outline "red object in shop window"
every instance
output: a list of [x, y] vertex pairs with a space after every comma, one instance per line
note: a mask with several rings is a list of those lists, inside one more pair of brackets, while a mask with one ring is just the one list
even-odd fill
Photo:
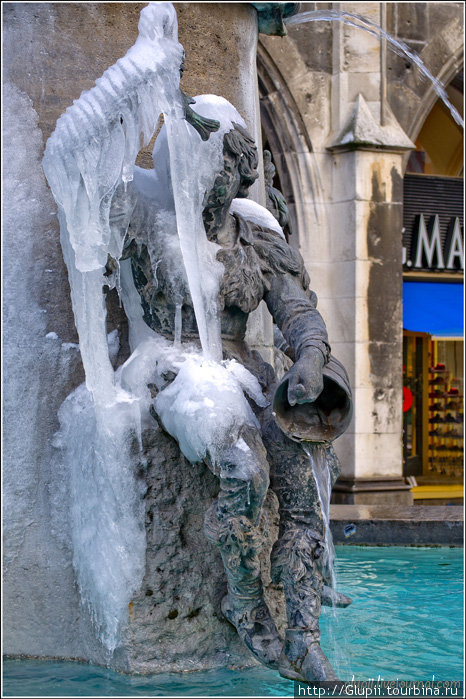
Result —
[[413, 402], [413, 395], [411, 391], [411, 390], [406, 387], [403, 387], [403, 412], [406, 412], [410, 410], [412, 406]]

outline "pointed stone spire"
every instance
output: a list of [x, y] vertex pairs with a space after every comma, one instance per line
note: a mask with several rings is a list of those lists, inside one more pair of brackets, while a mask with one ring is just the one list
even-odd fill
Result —
[[359, 93], [348, 121], [336, 140], [328, 148], [329, 150], [356, 149], [361, 148], [403, 151], [413, 149], [415, 146], [405, 133], [387, 106], [387, 124], [383, 126], [376, 120], [363, 96]]

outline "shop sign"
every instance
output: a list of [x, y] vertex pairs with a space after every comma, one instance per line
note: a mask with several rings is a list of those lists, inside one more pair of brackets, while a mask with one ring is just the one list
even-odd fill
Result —
[[409, 173], [404, 176], [403, 193], [403, 266], [406, 271], [435, 271], [447, 274], [462, 274], [464, 270], [464, 235], [463, 231], [464, 209], [464, 180], [459, 178], [413, 174]]
[[403, 247], [403, 265], [409, 268], [416, 269], [446, 270], [455, 271], [464, 270], [464, 247], [460, 221], [458, 217], [453, 218], [449, 223], [447, 234], [442, 245], [439, 219], [438, 215], [431, 216], [427, 221], [425, 215], [421, 214], [416, 218], [418, 219], [411, 238], [411, 259], [407, 259], [407, 248]]

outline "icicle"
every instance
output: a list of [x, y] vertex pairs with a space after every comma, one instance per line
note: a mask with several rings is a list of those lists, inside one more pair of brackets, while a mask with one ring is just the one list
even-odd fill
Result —
[[176, 304], [175, 319], [175, 331], [174, 343], [177, 347], [181, 345], [182, 325], [182, 306], [181, 302]]
[[[58, 206], [61, 242], [70, 282], [72, 301], [86, 381], [67, 398], [60, 410], [60, 429], [55, 442], [63, 453], [63, 467], [69, 475], [70, 489], [69, 512], [74, 553], [73, 562], [82, 599], [89, 608], [102, 641], [111, 652], [118, 645], [120, 629], [126, 618], [129, 601], [143, 582], [145, 559], [144, 499], [134, 472], [134, 461], [131, 446], [136, 435], [141, 450], [141, 407], [148, 411], [148, 386], [138, 386], [136, 391], [122, 389], [120, 369], [115, 375], [110, 361], [106, 327], [106, 312], [103, 289], [108, 280], [104, 275], [108, 255], [117, 260], [121, 256], [126, 230], [125, 226], [110, 226], [109, 215], [113, 195], [122, 181], [126, 192], [131, 181], [142, 132], [145, 146], [152, 136], [160, 113], [169, 109], [178, 88], [183, 49], [176, 39], [176, 12], [170, 3], [152, 3], [141, 11], [140, 33], [135, 45], [62, 115], [47, 143], [43, 160], [43, 168]], [[117, 270], [115, 277], [119, 293], [125, 298], [128, 282]], [[145, 326], [147, 337], [152, 332]], [[139, 326], [140, 338], [145, 333]]]

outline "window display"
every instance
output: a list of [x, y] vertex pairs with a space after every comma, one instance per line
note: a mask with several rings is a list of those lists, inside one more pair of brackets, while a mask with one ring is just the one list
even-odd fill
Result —
[[464, 388], [463, 365], [463, 342], [458, 340], [436, 339], [424, 333], [404, 333], [403, 372], [404, 400], [403, 441], [404, 476], [423, 476], [434, 482], [461, 482], [463, 477], [464, 437]]

